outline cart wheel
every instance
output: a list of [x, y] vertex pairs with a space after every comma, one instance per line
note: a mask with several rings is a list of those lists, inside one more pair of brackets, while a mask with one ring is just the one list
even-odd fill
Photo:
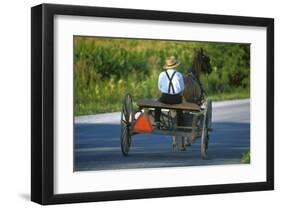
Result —
[[211, 100], [207, 100], [205, 103], [205, 108], [202, 129], [201, 146], [201, 157], [202, 159], [206, 159], [207, 157], [207, 153], [209, 138], [209, 131], [211, 130], [212, 116], [212, 102]]
[[124, 156], [127, 156], [130, 148], [131, 142], [131, 126], [133, 119], [133, 111], [132, 98], [130, 94], [128, 93], [127, 93], [124, 98], [121, 111], [121, 149]]

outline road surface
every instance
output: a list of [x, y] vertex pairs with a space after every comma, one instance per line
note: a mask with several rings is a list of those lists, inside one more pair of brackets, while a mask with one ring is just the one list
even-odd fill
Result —
[[250, 147], [250, 99], [240, 100], [217, 102], [213, 102], [213, 116], [212, 123], [213, 131], [210, 137], [208, 153], [208, 159], [202, 160], [200, 154], [200, 140], [198, 140], [184, 151], [172, 151], [172, 140], [170, 136], [142, 134], [137, 135], [133, 137], [132, 145], [128, 157], [124, 157], [121, 152], [120, 143], [120, 113], [110, 113], [85, 116], [75, 117], [75, 129], [74, 133], [75, 157], [74, 161], [75, 171], [96, 170], [143, 168], [151, 168], [179, 166], [213, 165], [232, 164], [236, 164], [240, 163], [241, 155]]

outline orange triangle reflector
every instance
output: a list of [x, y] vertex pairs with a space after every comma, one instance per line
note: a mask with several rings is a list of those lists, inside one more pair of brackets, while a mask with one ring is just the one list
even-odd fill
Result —
[[136, 119], [136, 120], [134, 124], [133, 131], [133, 132], [138, 133], [151, 133], [152, 131], [152, 126], [150, 121], [148, 117], [143, 113]]

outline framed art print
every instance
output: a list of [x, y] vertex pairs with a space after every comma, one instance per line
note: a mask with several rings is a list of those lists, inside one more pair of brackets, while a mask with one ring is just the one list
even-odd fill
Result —
[[265, 190], [272, 190], [274, 186], [274, 20], [270, 18], [231, 16], [112, 8], [43, 4], [31, 8], [31, 43], [32, 109], [31, 200], [41, 204], [51, 204], [147, 198]]

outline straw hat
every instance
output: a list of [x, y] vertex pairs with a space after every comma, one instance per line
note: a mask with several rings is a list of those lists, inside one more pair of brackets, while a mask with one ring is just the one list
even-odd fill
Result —
[[171, 69], [176, 67], [180, 64], [176, 59], [174, 56], [170, 56], [172, 57], [167, 58], [165, 62], [166, 62], [164, 66], [162, 67], [165, 69]]

